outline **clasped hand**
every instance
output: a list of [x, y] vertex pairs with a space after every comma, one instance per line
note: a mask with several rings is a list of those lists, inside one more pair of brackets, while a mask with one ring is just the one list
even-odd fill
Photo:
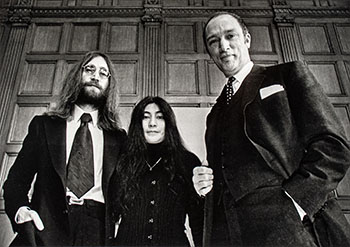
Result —
[[210, 192], [213, 187], [213, 178], [214, 178], [212, 169], [208, 167], [208, 163], [207, 160], [204, 160], [201, 166], [195, 167], [193, 170], [193, 178], [192, 178], [194, 186], [195, 189], [198, 194], [203, 197], [208, 193]]

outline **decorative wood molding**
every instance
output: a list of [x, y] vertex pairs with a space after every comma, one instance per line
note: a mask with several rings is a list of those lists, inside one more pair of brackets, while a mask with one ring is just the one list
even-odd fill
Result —
[[141, 19], [144, 23], [148, 22], [152, 22], [161, 23], [163, 20], [162, 14], [162, 10], [160, 5], [145, 5], [144, 12], [144, 14]]
[[143, 97], [149, 95], [158, 95], [158, 88], [160, 77], [160, 24], [156, 25], [152, 23], [146, 23], [144, 34], [144, 45], [145, 51], [144, 49], [143, 63], [144, 67], [143, 72]]
[[280, 40], [281, 38], [281, 46], [284, 62], [287, 62], [299, 60], [298, 54], [295, 42], [294, 35], [294, 28], [292, 27], [282, 26], [278, 28], [279, 34]]
[[345, 17], [350, 17], [350, 9], [346, 8], [335, 8], [329, 7], [325, 8], [317, 7], [318, 8], [298, 9], [291, 9], [290, 12], [293, 16], [298, 17], [338, 17], [336, 18]]
[[127, 16], [142, 16], [144, 13], [144, 9], [140, 7], [122, 7], [124, 8], [118, 7], [95, 7], [91, 8], [83, 7], [73, 7], [69, 8], [65, 7], [47, 8], [42, 8], [37, 7], [32, 9], [32, 16], [37, 17], [95, 17], [104, 17]]
[[30, 24], [31, 20], [31, 9], [26, 7], [18, 7], [16, 8], [11, 8], [8, 12], [8, 21], [13, 25], [23, 25], [27, 26]]
[[22, 25], [14, 25], [11, 29], [8, 42], [8, 45], [5, 51], [4, 58], [5, 64], [4, 62], [1, 68], [0, 81], [2, 82], [0, 85], [0, 132], [2, 131], [3, 127], [6, 117], [11, 96], [15, 83], [15, 81], [21, 59], [22, 51], [24, 45], [27, 29], [27, 27]]

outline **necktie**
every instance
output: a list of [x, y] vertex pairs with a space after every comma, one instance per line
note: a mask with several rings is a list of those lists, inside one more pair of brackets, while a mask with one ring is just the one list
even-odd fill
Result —
[[226, 101], [227, 105], [229, 105], [233, 95], [234, 94], [233, 83], [236, 79], [232, 76], [231, 76], [228, 81], [226, 85]]
[[92, 139], [90, 131], [88, 128], [88, 123], [92, 121], [91, 114], [84, 113], [81, 117], [81, 124], [76, 133], [74, 139], [68, 163], [67, 178], [67, 187], [79, 198], [92, 188], [94, 184], [94, 171], [93, 156]]

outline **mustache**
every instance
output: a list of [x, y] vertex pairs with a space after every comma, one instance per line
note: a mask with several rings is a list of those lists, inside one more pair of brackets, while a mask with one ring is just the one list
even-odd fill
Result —
[[96, 83], [92, 82], [87, 82], [83, 84], [82, 87], [82, 88], [88, 86], [92, 86], [96, 87], [101, 90], [102, 90], [102, 87]]

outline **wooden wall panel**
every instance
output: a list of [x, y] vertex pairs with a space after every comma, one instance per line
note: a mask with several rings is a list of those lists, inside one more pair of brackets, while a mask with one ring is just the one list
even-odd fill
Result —
[[[4, 158], [3, 156], [1, 167], [4, 168], [0, 170], [0, 188], [3, 188], [3, 185], [7, 177], [8, 173], [14, 162], [17, 156], [17, 154], [13, 153], [5, 153]], [[0, 198], [3, 198], [3, 191], [4, 190], [0, 189]], [[0, 205], [0, 210], [4, 210], [4, 207], [2, 203]]]
[[12, 122], [10, 130], [8, 139], [8, 143], [15, 144], [21, 144], [23, 141], [27, 133], [29, 124], [32, 119], [35, 115], [40, 115], [46, 111], [48, 110], [48, 108], [49, 104], [17, 104], [13, 115]]
[[197, 51], [196, 42], [196, 32], [195, 28], [196, 28], [194, 23], [184, 24], [186, 23], [180, 24], [172, 24], [168, 23], [166, 26], [166, 35], [167, 41], [166, 52], [169, 53], [193, 53]]
[[110, 27], [110, 33], [108, 45], [108, 51], [111, 52], [138, 52], [138, 36], [139, 32], [138, 23], [113, 23]]
[[272, 33], [271, 29], [271, 25], [267, 24], [265, 25], [249, 25], [248, 27], [252, 38], [251, 43], [250, 53], [256, 54], [263, 53], [261, 54], [268, 53], [276, 53], [275, 46], [273, 42], [274, 40], [271, 34]]
[[324, 25], [300, 25], [299, 28], [300, 36], [303, 52], [306, 54], [322, 54], [333, 53], [328, 36], [327, 27]]
[[349, 107], [348, 105], [344, 105], [334, 104], [337, 115], [341, 121], [345, 129], [346, 136], [349, 141], [350, 139], [350, 114]]
[[325, 91], [328, 95], [339, 96], [344, 95], [344, 91], [342, 88], [338, 71], [336, 62], [330, 63], [322, 62], [308, 62], [308, 66], [315, 76], [318, 81], [322, 86]]
[[114, 61], [113, 63], [116, 71], [116, 75], [118, 82], [120, 86], [120, 94], [124, 96], [135, 96], [139, 93], [138, 74], [137, 76], [138, 66], [138, 62], [136, 61]]
[[21, 83], [21, 87], [19, 93], [21, 95], [52, 95], [53, 86], [55, 74], [56, 63], [55, 61], [35, 62], [32, 61], [27, 63], [24, 69], [24, 76]]
[[212, 60], [208, 60], [206, 63], [208, 78], [208, 90], [207, 95], [210, 96], [216, 96], [220, 94], [224, 84], [225, 84], [227, 79], [226, 78], [221, 71], [220, 71]]
[[170, 95], [174, 96], [179, 95], [197, 95], [199, 92], [198, 72], [198, 65], [196, 61], [167, 61], [166, 65], [167, 69], [167, 76], [165, 88], [165, 95]]
[[58, 52], [59, 50], [60, 42], [63, 28], [63, 24], [50, 24], [52, 25], [44, 24], [38, 24], [40, 25], [35, 25], [34, 29], [35, 29], [33, 36], [33, 42], [31, 50], [31, 52]]
[[335, 28], [337, 36], [339, 41], [340, 47], [342, 54], [346, 55], [350, 55], [350, 26], [348, 23], [347, 25], [341, 24], [343, 25], [337, 24], [339, 25], [335, 25]]
[[71, 35], [72, 38], [69, 51], [74, 52], [86, 52], [99, 49], [100, 26], [99, 24], [78, 23], [74, 23], [72, 28]]

